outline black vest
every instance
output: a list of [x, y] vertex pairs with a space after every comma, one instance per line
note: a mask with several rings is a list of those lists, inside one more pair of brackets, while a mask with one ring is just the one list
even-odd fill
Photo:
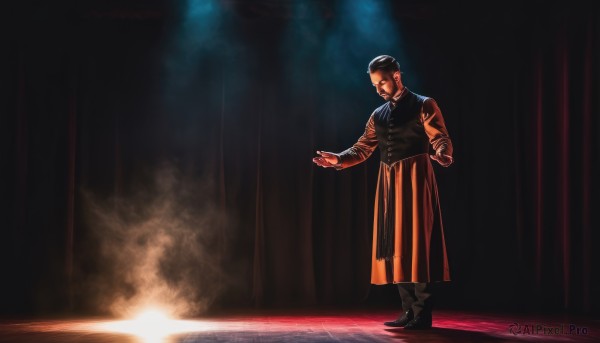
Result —
[[424, 101], [428, 98], [416, 94], [407, 89], [406, 94], [402, 96], [394, 109], [391, 109], [391, 105], [389, 101], [376, 109], [374, 113], [374, 122], [376, 134], [381, 155], [381, 161], [389, 165], [406, 158], [417, 155], [429, 152], [429, 141], [420, 117]]

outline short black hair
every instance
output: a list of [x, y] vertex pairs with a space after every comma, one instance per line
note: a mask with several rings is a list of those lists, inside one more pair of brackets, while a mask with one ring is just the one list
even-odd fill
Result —
[[385, 72], [393, 73], [400, 70], [400, 66], [394, 57], [387, 55], [381, 55], [374, 58], [369, 64], [368, 68], [367, 73], [372, 73], [378, 70], [381, 70]]

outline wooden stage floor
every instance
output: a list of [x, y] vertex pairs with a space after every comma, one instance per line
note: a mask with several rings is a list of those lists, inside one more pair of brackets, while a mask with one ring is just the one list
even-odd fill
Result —
[[4, 319], [0, 320], [0, 342], [49, 343], [91, 342], [102, 343], [116, 342], [137, 343], [212, 342], [600, 342], [600, 320], [579, 316], [557, 315], [536, 315], [500, 314], [439, 310], [434, 313], [433, 329], [423, 331], [410, 331], [385, 327], [382, 323], [397, 317], [397, 310], [361, 310], [267, 311], [223, 314], [189, 320], [136, 322], [97, 318], [57, 319]]

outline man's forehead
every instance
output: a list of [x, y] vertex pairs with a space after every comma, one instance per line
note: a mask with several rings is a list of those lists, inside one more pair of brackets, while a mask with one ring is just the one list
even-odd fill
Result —
[[387, 73], [379, 70], [371, 73], [370, 74], [371, 81], [375, 84], [378, 83], [383, 80], [388, 80], [392, 79], [392, 75], [391, 73]]

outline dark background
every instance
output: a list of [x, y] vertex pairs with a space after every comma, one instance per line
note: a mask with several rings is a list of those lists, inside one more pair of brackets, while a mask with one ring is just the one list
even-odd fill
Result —
[[[446, 169], [435, 165], [453, 281], [439, 288], [438, 307], [467, 309], [596, 312], [600, 309], [598, 274], [599, 147], [600, 14], [593, 1], [355, 1], [197, 1], [129, 0], [125, 1], [22, 1], [6, 4], [0, 65], [0, 226], [1, 314], [94, 313], [105, 311], [98, 300], [101, 294], [140, 292], [132, 284], [116, 282], [118, 258], [106, 259], [99, 241], [97, 211], [115, 213], [123, 228], [155, 213], [145, 205], [169, 193], [178, 213], [193, 213], [194, 224], [186, 228], [206, 254], [201, 260], [172, 255], [158, 268], [166, 280], [178, 279], [172, 272], [184, 264], [199, 275], [186, 279], [199, 289], [209, 284], [217, 290], [198, 295], [210, 298], [207, 308], [385, 305], [399, 305], [395, 288], [369, 285], [373, 202], [378, 163], [376, 155], [361, 165], [339, 172], [314, 167], [311, 160], [316, 150], [341, 151], [358, 139], [372, 110], [381, 103], [366, 74], [367, 63], [378, 54], [391, 54], [399, 59], [407, 88], [438, 100], [455, 147], [455, 164]], [[165, 169], [173, 182], [164, 188]]]

